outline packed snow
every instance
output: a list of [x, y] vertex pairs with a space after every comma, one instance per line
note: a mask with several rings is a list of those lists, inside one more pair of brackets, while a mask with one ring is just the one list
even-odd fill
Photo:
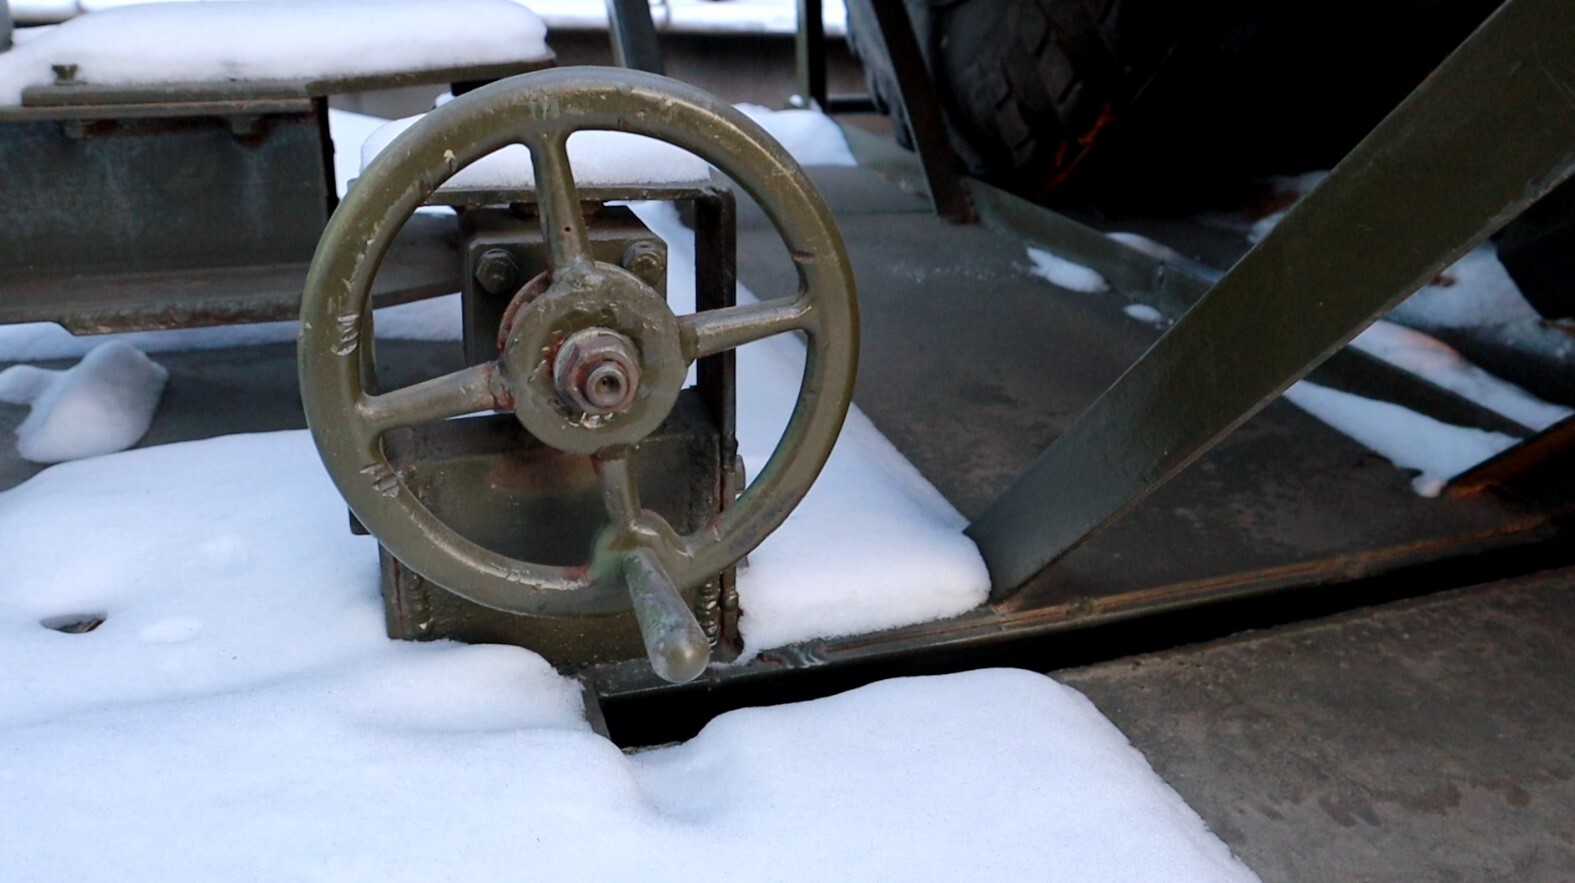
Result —
[[1398, 468], [1419, 471], [1411, 485], [1417, 493], [1426, 497], [1437, 496], [1451, 478], [1516, 444], [1520, 440], [1504, 434], [1448, 424], [1392, 403], [1372, 400], [1301, 380], [1283, 394], [1287, 400], [1394, 463]]
[[[0, 588], [0, 670], [0, 875], [9, 880], [246, 879], [688, 879], [701, 856], [743, 879], [960, 879], [983, 875], [1053, 880], [1251, 880], [1251, 876], [1086, 699], [1040, 675], [1002, 670], [887, 682], [816, 702], [724, 714], [688, 744], [628, 755], [590, 731], [579, 706], [579, 688], [522, 648], [391, 641], [384, 636], [374, 542], [346, 530], [344, 510], [304, 431], [230, 437], [145, 449], [54, 467], [0, 497], [0, 553], [9, 571]], [[63, 634], [41, 622], [103, 621], [83, 634]]]
[[142, 5], [111, 9], [71, 19], [0, 55], [0, 106], [20, 104], [26, 87], [55, 83], [54, 66], [74, 65], [76, 82], [98, 85], [134, 85], [183, 82], [321, 79], [484, 64], [530, 62], [549, 59], [543, 22], [526, 8], [508, 0], [447, 0], [439, 5], [422, 0], [273, 0], [267, 3], [229, 2]]
[[1412, 373], [1534, 430], [1542, 430], [1570, 416], [1573, 412], [1569, 408], [1548, 403], [1470, 363], [1451, 347], [1427, 335], [1384, 320], [1379, 320], [1352, 341], [1353, 347]]
[[122, 451], [137, 443], [148, 430], [166, 384], [168, 372], [130, 344], [114, 340], [97, 346], [78, 364], [66, 370], [51, 370], [29, 365], [15, 365], [0, 372], [0, 401], [31, 406], [29, 414], [17, 429], [17, 451], [24, 459], [37, 463], [56, 463]]
[[1093, 269], [1058, 256], [1039, 248], [1028, 247], [1027, 252], [1032, 264], [1031, 273], [1059, 287], [1076, 292], [1093, 293], [1108, 291], [1109, 285], [1103, 276]]

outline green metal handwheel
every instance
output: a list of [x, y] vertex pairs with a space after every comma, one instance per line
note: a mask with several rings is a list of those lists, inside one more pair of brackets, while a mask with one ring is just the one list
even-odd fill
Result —
[[[652, 664], [663, 678], [682, 683], [700, 674], [710, 657], [706, 637], [680, 595], [741, 560], [783, 522], [810, 487], [831, 452], [850, 402], [857, 357], [858, 324], [853, 279], [844, 247], [825, 205], [794, 160], [757, 125], [731, 107], [691, 87], [657, 76], [616, 69], [559, 68], [499, 81], [444, 104], [395, 139], [374, 161], [333, 215], [315, 254], [303, 296], [299, 360], [303, 404], [320, 455], [354, 514], [402, 564], [458, 595], [494, 609], [534, 616], [596, 615], [634, 607]], [[498, 360], [386, 393], [367, 392], [362, 355], [373, 279], [400, 227], [446, 179], [479, 158], [513, 143], [531, 152], [541, 221], [551, 260], [550, 284], [512, 317]], [[793, 296], [676, 317], [660, 295], [625, 269], [593, 259], [567, 152], [567, 136], [578, 130], [629, 130], [683, 147], [715, 165], [758, 202], [781, 236], [799, 271], [799, 291]], [[462, 536], [423, 505], [385, 455], [380, 439], [390, 430], [487, 410], [511, 411], [532, 436], [562, 451], [594, 457], [609, 520], [590, 562], [573, 568], [507, 558]], [[693, 361], [790, 330], [805, 334], [809, 350], [799, 395], [782, 440], [743, 495], [701, 529], [685, 535], [641, 504], [629, 456], [671, 411]]]

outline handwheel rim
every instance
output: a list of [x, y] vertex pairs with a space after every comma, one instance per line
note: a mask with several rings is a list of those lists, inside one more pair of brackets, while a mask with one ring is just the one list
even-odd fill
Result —
[[843, 244], [823, 201], [792, 157], [743, 113], [691, 87], [659, 76], [618, 69], [561, 68], [527, 74], [485, 86], [442, 106], [395, 139], [371, 164], [331, 218], [312, 262], [303, 298], [299, 356], [304, 410], [319, 453], [350, 508], [398, 560], [437, 584], [487, 607], [529, 615], [587, 615], [627, 609], [629, 598], [621, 585], [593, 578], [586, 567], [556, 567], [511, 559], [464, 538], [426, 509], [394, 471], [366, 414], [358, 349], [373, 279], [400, 227], [445, 180], [488, 153], [547, 133], [601, 130], [637, 132], [682, 147], [717, 167], [758, 203], [795, 260], [808, 352], [798, 397], [781, 440], [755, 479], [732, 505], [695, 533], [678, 536], [659, 518], [643, 520], [639, 531], [679, 589], [693, 588], [747, 555], [789, 516], [829, 457], [851, 400], [856, 363], [858, 321], [853, 279]]

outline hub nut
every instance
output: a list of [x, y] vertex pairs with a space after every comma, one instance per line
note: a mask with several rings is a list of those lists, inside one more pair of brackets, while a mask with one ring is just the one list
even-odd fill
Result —
[[559, 395], [565, 402], [589, 416], [608, 416], [625, 410], [632, 404], [637, 394], [640, 380], [640, 368], [634, 345], [626, 336], [606, 328], [589, 328], [574, 333], [564, 340], [554, 361], [554, 382]]

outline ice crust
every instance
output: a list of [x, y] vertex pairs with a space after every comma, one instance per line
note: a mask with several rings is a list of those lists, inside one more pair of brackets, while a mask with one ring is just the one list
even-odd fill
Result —
[[15, 365], [0, 372], [0, 401], [31, 406], [29, 415], [16, 430], [18, 454], [35, 463], [56, 463], [125, 450], [140, 440], [149, 428], [167, 382], [168, 372], [130, 344], [113, 340], [97, 346], [78, 364], [66, 370], [51, 370], [29, 365]]
[[23, 89], [55, 82], [54, 65], [75, 65], [77, 82], [95, 85], [133, 85], [334, 78], [478, 64], [526, 62], [549, 59], [543, 22], [524, 6], [504, 0], [276, 0], [261, 2], [215, 2], [143, 5], [114, 8], [71, 19], [0, 54], [0, 106], [21, 104]]

